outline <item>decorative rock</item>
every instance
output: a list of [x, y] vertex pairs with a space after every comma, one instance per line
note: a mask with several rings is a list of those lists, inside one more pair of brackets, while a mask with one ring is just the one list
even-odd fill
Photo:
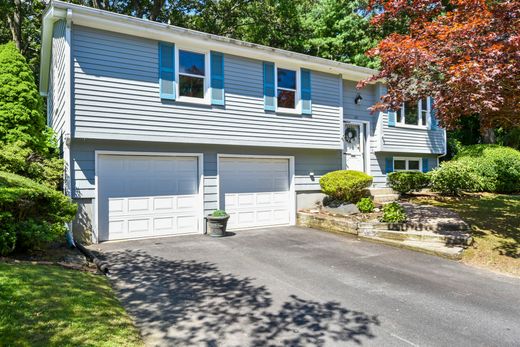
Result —
[[356, 205], [354, 204], [345, 204], [335, 208], [331, 207], [324, 207], [324, 210], [331, 213], [338, 214], [346, 215], [351, 214], [355, 214], [360, 212]]

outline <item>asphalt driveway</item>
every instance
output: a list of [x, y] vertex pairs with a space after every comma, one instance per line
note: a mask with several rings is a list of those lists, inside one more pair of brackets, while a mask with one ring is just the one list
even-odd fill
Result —
[[135, 319], [148, 346], [343, 346], [348, 345], [383, 346], [520, 346], [520, 280], [469, 267], [453, 261], [328, 233], [295, 227], [278, 228], [241, 231], [230, 237], [215, 239], [205, 236], [191, 236], [108, 243], [95, 246], [110, 263], [110, 278], [123, 304]]

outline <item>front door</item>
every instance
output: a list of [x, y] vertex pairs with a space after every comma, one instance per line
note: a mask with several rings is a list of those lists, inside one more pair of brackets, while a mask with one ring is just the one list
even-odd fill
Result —
[[344, 159], [347, 165], [345, 165], [347, 170], [354, 170], [358, 171], [365, 172], [364, 157], [365, 127], [363, 124], [351, 123], [345, 123], [344, 142]]

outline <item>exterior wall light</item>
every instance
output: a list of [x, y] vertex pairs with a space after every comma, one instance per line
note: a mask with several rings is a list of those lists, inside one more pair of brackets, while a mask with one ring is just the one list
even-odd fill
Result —
[[362, 96], [358, 93], [354, 100], [355, 104], [360, 104], [363, 99]]

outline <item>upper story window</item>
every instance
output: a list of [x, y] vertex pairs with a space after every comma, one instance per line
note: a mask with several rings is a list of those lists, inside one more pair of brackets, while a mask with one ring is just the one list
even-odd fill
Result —
[[405, 102], [397, 114], [397, 124], [424, 127], [428, 127], [428, 121], [430, 118], [431, 107], [429, 98], [419, 100], [417, 103]]
[[206, 59], [205, 54], [187, 51], [183, 50], [179, 50], [179, 66], [178, 70], [179, 78], [179, 97], [185, 97], [203, 99], [205, 98], [206, 81], [206, 72], [205, 63]]
[[285, 109], [295, 110], [297, 106], [298, 101], [297, 84], [297, 71], [281, 68], [277, 68], [277, 104], [278, 108]]

